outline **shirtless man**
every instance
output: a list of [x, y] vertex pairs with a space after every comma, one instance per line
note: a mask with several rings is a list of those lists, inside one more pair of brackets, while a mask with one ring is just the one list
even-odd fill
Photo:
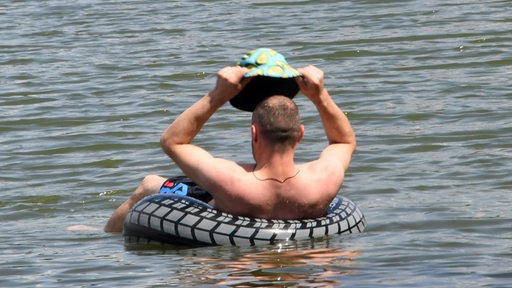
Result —
[[[348, 119], [331, 98], [323, 85], [323, 72], [312, 65], [298, 70], [304, 76], [295, 78], [302, 93], [308, 97], [318, 110], [329, 143], [316, 160], [300, 164], [294, 163], [294, 155], [297, 145], [303, 137], [304, 127], [300, 122], [297, 105], [290, 99], [283, 96], [273, 96], [260, 103], [253, 113], [252, 124], [252, 147], [255, 164], [242, 164], [212, 156], [209, 152], [191, 143], [205, 123], [220, 107], [240, 92], [248, 82], [243, 76], [249, 69], [236, 66], [221, 69], [218, 73], [215, 88], [181, 114], [164, 132], [161, 138], [161, 145], [166, 154], [178, 165], [187, 176], [213, 196], [212, 205], [219, 210], [232, 214], [269, 219], [300, 219], [324, 216], [328, 206], [339, 190], [344, 179], [344, 175], [349, 166], [352, 154], [356, 146], [356, 139]], [[108, 232], [122, 232], [125, 217], [132, 207], [142, 198], [158, 193], [166, 178], [149, 174], [142, 182], [129, 199], [116, 209], [104, 229]]]

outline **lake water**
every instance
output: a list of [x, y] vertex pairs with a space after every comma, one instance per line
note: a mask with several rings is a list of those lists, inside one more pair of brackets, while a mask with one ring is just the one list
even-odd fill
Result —
[[[0, 287], [147, 287], [194, 286], [249, 287], [512, 287], [512, 163], [512, 6], [510, 1], [372, 1], [111, 1], [83, 0], [23, 1], [6, 0], [0, 4], [0, 220]], [[192, 248], [126, 246], [120, 234], [103, 234], [102, 227], [116, 206], [127, 198], [145, 174], [178, 175], [180, 171], [161, 151], [158, 143], [161, 132], [183, 110], [214, 86], [216, 70], [234, 63], [249, 50], [259, 47], [271, 47], [285, 55], [292, 66], [316, 65], [326, 72], [326, 85], [336, 102], [347, 114], [358, 137], [358, 147], [341, 193], [357, 203], [365, 214], [369, 225], [363, 234], [272, 246]], [[250, 161], [249, 114], [225, 105], [211, 120], [195, 141], [215, 155], [241, 161]], [[306, 137], [298, 149], [298, 162], [315, 158], [326, 143], [316, 111], [303, 95], [296, 97], [306, 128]]]

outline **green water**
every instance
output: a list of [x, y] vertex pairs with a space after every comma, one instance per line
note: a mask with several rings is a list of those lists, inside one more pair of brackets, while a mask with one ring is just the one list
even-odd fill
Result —
[[[0, 272], [0, 287], [156, 287], [183, 286], [366, 287], [511, 287], [512, 228], [511, 194], [512, 122], [512, 14], [510, 1], [92, 1], [26, 1], [4, 1], [0, 6], [0, 181], [2, 185], [0, 204]], [[271, 47], [284, 54], [294, 68], [314, 64], [325, 71], [328, 90], [348, 116], [358, 137], [358, 147], [341, 193], [359, 204], [369, 224], [365, 234], [308, 241], [283, 246], [194, 248], [126, 247], [120, 235], [103, 233], [101, 229], [115, 207], [129, 195], [145, 174], [176, 175], [181, 171], [159, 150], [159, 135], [178, 114], [214, 86], [216, 70], [235, 63], [241, 55], [256, 47]], [[217, 156], [242, 161], [251, 160], [248, 123], [251, 116], [226, 105], [214, 116], [195, 141]], [[313, 160], [326, 144], [320, 122], [312, 105], [301, 95], [296, 98], [306, 127], [306, 137], [298, 149], [297, 161]]]

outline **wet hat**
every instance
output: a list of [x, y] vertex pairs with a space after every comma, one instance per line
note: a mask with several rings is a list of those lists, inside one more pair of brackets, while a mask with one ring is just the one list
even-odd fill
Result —
[[237, 65], [252, 69], [243, 76], [247, 78], [253, 78], [242, 91], [230, 100], [231, 105], [240, 110], [252, 112], [259, 103], [270, 96], [277, 95], [281, 95], [286, 96], [292, 99], [298, 93], [299, 88], [294, 78], [303, 75], [289, 65], [283, 55], [269, 48], [260, 48], [251, 51], [241, 58]]

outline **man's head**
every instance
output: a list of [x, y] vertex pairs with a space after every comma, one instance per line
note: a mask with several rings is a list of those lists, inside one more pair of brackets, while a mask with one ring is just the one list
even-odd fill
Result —
[[293, 148], [301, 140], [303, 133], [303, 127], [300, 122], [300, 117], [298, 107], [290, 98], [283, 96], [273, 96], [264, 100], [257, 105], [252, 115], [252, 119], [253, 129], [257, 130], [259, 136], [267, 143], [277, 149], [286, 149]]

